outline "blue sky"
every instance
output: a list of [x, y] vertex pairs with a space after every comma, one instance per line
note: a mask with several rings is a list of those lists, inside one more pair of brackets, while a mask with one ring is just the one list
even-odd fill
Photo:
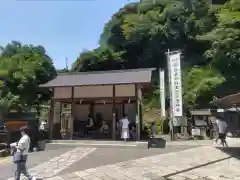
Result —
[[93, 49], [98, 46], [99, 38], [105, 24], [118, 9], [122, 7], [127, 3], [136, 1], [138, 0], [2, 0], [0, 8], [1, 25], [0, 30], [0, 45], [5, 45], [11, 41], [16, 40], [26, 44], [42, 45], [46, 48], [48, 55], [52, 57], [56, 68], [65, 68], [65, 57], [67, 57], [69, 62], [69, 66], [75, 61], [81, 51]]

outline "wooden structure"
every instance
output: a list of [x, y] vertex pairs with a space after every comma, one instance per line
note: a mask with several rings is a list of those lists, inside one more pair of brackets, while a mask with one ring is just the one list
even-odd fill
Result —
[[[54, 79], [45, 84], [41, 85], [41, 87], [52, 89], [53, 94], [51, 103], [49, 123], [50, 137], [52, 140], [54, 129], [58, 125], [60, 128], [56, 131], [63, 130], [68, 132], [69, 139], [74, 138], [74, 130], [76, 128], [79, 119], [86, 120], [89, 113], [96, 113], [101, 111], [104, 119], [109, 122], [111, 130], [111, 139], [116, 139], [116, 124], [118, 119], [121, 118], [124, 113], [128, 115], [130, 120], [136, 122], [136, 128], [137, 140], [140, 140], [142, 117], [142, 94], [150, 84], [153, 69], [133, 69], [129, 70], [122, 70], [106, 71], [90, 72], [74, 73], [60, 74]], [[65, 112], [64, 119], [61, 112], [63, 107], [70, 109], [68, 117]]]
[[216, 106], [225, 107], [223, 108], [228, 108], [240, 106], [240, 93], [235, 93], [237, 94], [233, 94], [220, 98], [216, 99], [210, 102], [212, 104]]
[[223, 111], [223, 117], [227, 123], [228, 125], [228, 132], [233, 136], [240, 136], [240, 93], [235, 93], [237, 94], [233, 94], [217, 99], [216, 99], [209, 103], [218, 107], [224, 108]]

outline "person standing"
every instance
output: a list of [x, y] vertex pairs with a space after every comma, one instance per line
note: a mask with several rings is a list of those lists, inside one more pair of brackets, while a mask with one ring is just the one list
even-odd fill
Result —
[[93, 119], [90, 113], [88, 116], [88, 122], [86, 126], [85, 125], [84, 135], [89, 135], [89, 130], [90, 132], [93, 128], [94, 124]]
[[216, 117], [212, 115], [212, 116], [209, 117], [209, 126], [211, 134], [211, 138], [213, 139], [213, 144], [215, 142], [216, 143], [218, 139], [218, 135], [219, 137], [218, 132], [219, 132], [218, 128], [217, 121]]
[[123, 141], [127, 141], [129, 138], [129, 125], [130, 123], [127, 116], [125, 114], [121, 120], [121, 129], [122, 127], [121, 132], [121, 138], [125, 140]]
[[121, 134], [121, 124], [120, 120], [117, 120], [116, 125], [116, 131], [119, 138]]
[[223, 119], [219, 118], [218, 117], [216, 121], [218, 128], [218, 138], [216, 140], [216, 144], [219, 138], [221, 141], [222, 146], [224, 147], [228, 147], [226, 140], [226, 136], [227, 124]]
[[48, 124], [47, 120], [43, 121], [42, 121], [39, 128], [40, 133], [44, 136], [44, 139], [47, 139], [48, 137]]
[[150, 127], [151, 131], [151, 138], [155, 138], [156, 136], [156, 122], [152, 122]]
[[20, 128], [21, 136], [22, 136], [20, 139], [18, 143], [13, 143], [9, 146], [14, 149], [16, 150], [13, 153], [13, 157], [14, 163], [15, 163], [17, 167], [16, 166], [15, 176], [15, 180], [20, 180], [20, 178], [21, 174], [22, 174], [27, 177], [28, 180], [36, 180], [36, 177], [31, 176], [28, 172], [27, 168], [26, 167], [27, 159], [30, 146], [30, 138], [28, 135], [28, 127], [26, 126]]

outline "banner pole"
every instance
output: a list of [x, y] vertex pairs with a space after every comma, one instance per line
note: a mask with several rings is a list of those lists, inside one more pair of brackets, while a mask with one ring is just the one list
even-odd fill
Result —
[[169, 102], [170, 100], [169, 104], [170, 102], [169, 113], [169, 123], [170, 131], [170, 135], [172, 142], [174, 139], [174, 132], [173, 117], [174, 119], [173, 114], [172, 98], [171, 85], [171, 78], [170, 65], [169, 58], [170, 54], [170, 50], [168, 48], [167, 55], [167, 59], [168, 71], [169, 87]]

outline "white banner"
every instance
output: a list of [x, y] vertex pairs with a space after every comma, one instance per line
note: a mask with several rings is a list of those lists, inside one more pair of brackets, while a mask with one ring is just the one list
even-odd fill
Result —
[[183, 115], [182, 112], [183, 107], [182, 106], [182, 91], [181, 72], [181, 64], [180, 60], [181, 54], [180, 52], [176, 52], [178, 53], [170, 54], [168, 58], [169, 68], [169, 72], [171, 85], [170, 86], [172, 105], [173, 111], [173, 116], [177, 116], [178, 117]]

